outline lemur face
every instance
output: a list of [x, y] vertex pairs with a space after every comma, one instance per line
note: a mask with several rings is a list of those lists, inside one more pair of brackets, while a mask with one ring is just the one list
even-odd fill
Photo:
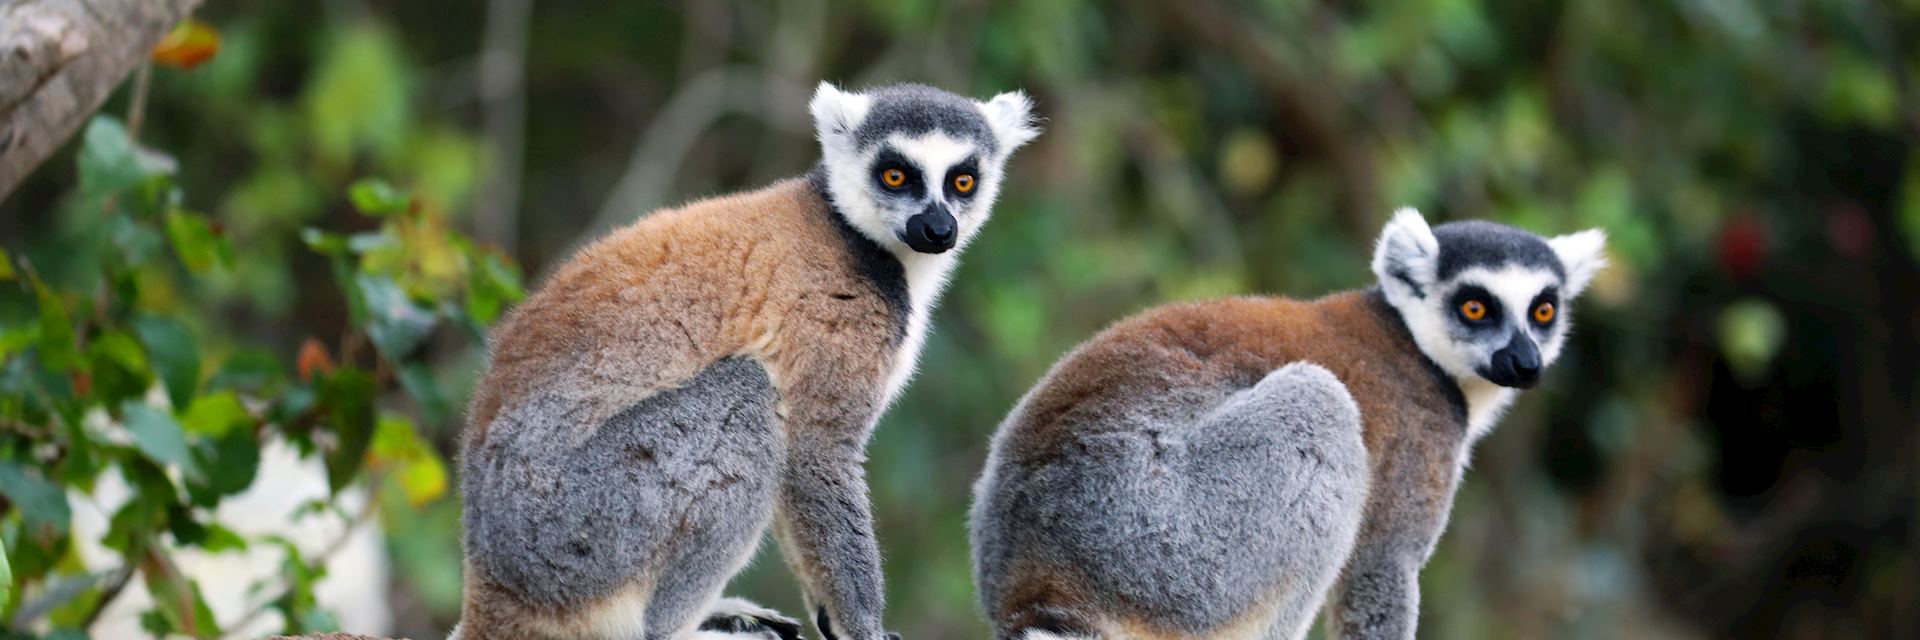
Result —
[[964, 245], [989, 217], [1009, 155], [1039, 133], [1031, 122], [1030, 101], [1020, 92], [1003, 93], [984, 103], [922, 85], [894, 85], [856, 94], [822, 82], [810, 105], [821, 144], [829, 192], [837, 208], [868, 238], [899, 253], [939, 254]]
[[1517, 228], [1483, 221], [1454, 222], [1430, 228], [1417, 211], [1402, 208], [1386, 226], [1377, 245], [1372, 267], [1390, 303], [1400, 311], [1417, 343], [1427, 356], [1456, 379], [1480, 378], [1505, 387], [1529, 388], [1539, 381], [1542, 370], [1558, 358], [1570, 328], [1570, 301], [1587, 286], [1596, 272], [1605, 265], [1603, 232], [1595, 229], [1549, 239]]

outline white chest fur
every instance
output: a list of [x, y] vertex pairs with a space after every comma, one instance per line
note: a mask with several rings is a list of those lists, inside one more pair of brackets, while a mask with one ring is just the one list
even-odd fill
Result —
[[944, 288], [947, 278], [957, 261], [954, 252], [932, 255], [908, 251], [896, 254], [902, 264], [907, 286], [908, 304], [905, 333], [895, 354], [892, 369], [884, 386], [881, 408], [890, 406], [914, 375], [921, 350], [924, 346], [932, 309]]

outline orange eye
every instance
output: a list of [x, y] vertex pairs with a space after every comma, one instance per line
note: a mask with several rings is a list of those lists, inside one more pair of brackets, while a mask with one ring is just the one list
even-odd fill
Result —
[[1487, 308], [1483, 303], [1477, 300], [1468, 300], [1461, 305], [1460, 312], [1463, 317], [1470, 321], [1479, 321], [1485, 318], [1487, 314]]
[[905, 184], [907, 177], [903, 170], [896, 168], [890, 168], [883, 171], [881, 175], [882, 182], [888, 187], [893, 188], [899, 188]]
[[975, 185], [975, 180], [973, 176], [969, 174], [961, 174], [954, 177], [953, 182], [953, 186], [959, 193], [970, 193], [973, 189]]
[[1543, 302], [1533, 310], [1533, 319], [1540, 324], [1545, 324], [1552, 321], [1556, 314], [1555, 306], [1551, 303], [1545, 303]]

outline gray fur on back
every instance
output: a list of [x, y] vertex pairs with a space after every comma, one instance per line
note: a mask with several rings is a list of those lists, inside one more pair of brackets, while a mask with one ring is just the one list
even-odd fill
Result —
[[[1278, 599], [1275, 633], [1284, 638], [1306, 627], [1347, 556], [1361, 520], [1370, 475], [1358, 408], [1344, 385], [1322, 366], [1297, 362], [1271, 373], [1251, 388], [1234, 391], [1190, 423], [1143, 422], [1084, 430], [1066, 449], [1037, 466], [1012, 465], [996, 450], [979, 487], [973, 522], [977, 578], [987, 610], [994, 611], [1019, 567], [1062, 573], [1101, 609], [1124, 612], [1139, 622], [1184, 635], [1201, 635], [1241, 621], [1244, 615]], [[1175, 390], [1163, 398], [1142, 398], [1125, 415], [1179, 415], [1180, 411], [1153, 409], [1154, 402], [1189, 402], [1195, 395]], [[1017, 635], [1018, 629], [996, 629], [1001, 637]]]
[[726, 569], [751, 548], [770, 515], [776, 476], [766, 470], [783, 465], [785, 445], [775, 419], [778, 396], [765, 370], [754, 360], [738, 356], [716, 362], [678, 387], [660, 392], [613, 416], [580, 442], [556, 437], [571, 420], [564, 403], [531, 399], [497, 419], [521, 422], [520, 428], [491, 430], [496, 436], [463, 457], [467, 556], [477, 570], [537, 608], [572, 608], [610, 594], [641, 576], [658, 576], [652, 604], [648, 608], [648, 636], [665, 635], [656, 624], [675, 630], [693, 616], [730, 572]]

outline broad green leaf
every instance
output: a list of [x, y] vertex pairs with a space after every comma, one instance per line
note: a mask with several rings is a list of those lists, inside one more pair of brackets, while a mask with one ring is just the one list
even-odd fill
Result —
[[15, 276], [10, 256], [4, 248], [0, 246], [0, 281], [12, 280]]
[[71, 324], [65, 305], [61, 298], [36, 276], [31, 280], [39, 309], [39, 356], [42, 363], [50, 370], [63, 372], [73, 369], [79, 361], [79, 355], [74, 328]]
[[498, 256], [491, 253], [480, 254], [476, 251], [473, 262], [477, 268], [471, 269], [466, 311], [480, 326], [488, 326], [498, 319], [506, 305], [521, 300], [524, 296], [519, 272]]
[[366, 302], [368, 311], [368, 324], [366, 328], [369, 337], [385, 358], [394, 363], [401, 362], [433, 329], [436, 319], [432, 311], [417, 304], [390, 278], [370, 274], [361, 274], [356, 280], [359, 289]]
[[245, 539], [237, 533], [228, 528], [217, 523], [207, 525], [207, 534], [200, 546], [209, 552], [218, 553], [231, 550], [236, 551], [245, 551], [248, 545]]
[[132, 320], [133, 328], [146, 348], [148, 359], [165, 384], [170, 399], [174, 407], [188, 407], [199, 385], [200, 363], [197, 341], [185, 326], [173, 318], [158, 316], [142, 316]]
[[184, 430], [173, 417], [151, 406], [134, 401], [128, 401], [122, 405], [122, 413], [126, 427], [137, 449], [149, 459], [161, 465], [176, 465], [189, 475], [195, 475], [196, 468]]
[[211, 443], [213, 454], [207, 469], [207, 487], [216, 497], [236, 494], [248, 488], [256, 477], [260, 460], [260, 444], [252, 431], [244, 429], [236, 429], [227, 433]]
[[90, 199], [113, 195], [153, 177], [173, 174], [176, 170], [176, 163], [171, 157], [139, 147], [129, 136], [120, 121], [110, 116], [98, 115], [90, 121], [84, 133], [78, 160], [80, 188], [83, 197]]
[[198, 274], [205, 273], [216, 268], [226, 268], [233, 263], [233, 249], [230, 243], [216, 232], [209, 221], [203, 216], [180, 211], [172, 211], [166, 215], [166, 228], [176, 253], [189, 271]]
[[351, 483], [363, 465], [375, 426], [373, 399], [376, 389], [373, 379], [365, 373], [356, 369], [343, 367], [323, 382], [319, 399], [326, 412], [327, 424], [334, 437], [333, 448], [327, 452], [325, 458], [330, 488], [337, 493]]
[[357, 210], [366, 215], [379, 217], [405, 213], [411, 205], [411, 196], [378, 178], [366, 178], [357, 181], [350, 186], [348, 191], [349, 199]]
[[251, 415], [242, 404], [236, 394], [230, 391], [221, 391], [196, 398], [184, 415], [183, 422], [188, 431], [214, 437], [220, 437], [236, 427], [250, 426], [253, 421]]
[[146, 355], [140, 343], [131, 335], [123, 331], [111, 330], [96, 337], [91, 344], [90, 348], [118, 365], [132, 371], [145, 371], [148, 367]]
[[41, 476], [39, 471], [31, 471], [13, 462], [0, 462], [0, 494], [4, 494], [14, 507], [19, 509], [28, 524], [36, 526], [50, 526], [61, 532], [66, 532], [71, 516], [71, 511], [65, 493], [60, 487]]

